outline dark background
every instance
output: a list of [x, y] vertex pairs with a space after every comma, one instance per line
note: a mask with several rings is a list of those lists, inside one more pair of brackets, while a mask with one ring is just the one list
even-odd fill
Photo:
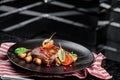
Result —
[[[91, 47], [96, 46], [97, 43], [103, 41], [96, 39], [101, 39], [96, 35], [98, 35], [97, 32], [101, 31], [96, 31], [98, 18], [98, 8], [99, 2], [95, 0], [80, 0], [82, 1], [76, 0], [48, 0], [48, 2], [46, 3], [42, 0], [13, 0], [15, 1], [6, 2], [2, 3], [0, 11], [0, 30], [11, 35], [24, 39], [28, 39], [40, 37], [47, 37], [42, 34], [44, 34], [50, 36], [51, 34], [55, 32], [57, 33], [56, 36], [61, 36], [59, 37], [65, 39], [69, 40], [86, 45], [93, 46]], [[41, 4], [39, 5], [28, 8], [28, 5], [34, 5], [34, 3], [38, 3], [41, 2]], [[14, 27], [16, 28], [10, 29], [8, 31], [8, 28], [11, 28]], [[14, 10], [12, 13], [10, 12], [13, 10]], [[38, 18], [40, 19], [36, 19], [36, 17]], [[6, 29], [7, 27], [7, 31]]]

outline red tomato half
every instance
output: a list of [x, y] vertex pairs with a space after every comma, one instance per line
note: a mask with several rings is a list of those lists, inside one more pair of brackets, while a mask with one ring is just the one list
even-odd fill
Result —
[[71, 64], [73, 61], [72, 57], [68, 54], [66, 54], [65, 60], [66, 61], [62, 62], [62, 65], [66, 66]]

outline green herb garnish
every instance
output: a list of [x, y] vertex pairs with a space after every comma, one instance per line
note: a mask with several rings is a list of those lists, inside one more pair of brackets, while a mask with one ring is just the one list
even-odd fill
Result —
[[14, 54], [18, 54], [25, 53], [27, 50], [27, 48], [21, 47], [17, 48], [16, 48], [14, 52], [16, 53]]

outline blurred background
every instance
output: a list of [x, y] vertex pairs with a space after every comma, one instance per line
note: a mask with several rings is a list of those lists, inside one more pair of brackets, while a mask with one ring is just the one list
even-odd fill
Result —
[[82, 1], [76, 0], [2, 0], [0, 3], [1, 4], [0, 9], [0, 29], [1, 31], [13, 36], [15, 36], [22, 39], [29, 39], [43, 37], [47, 37], [51, 35], [52, 33], [57, 32], [56, 36], [55, 37], [69, 40], [86, 45], [93, 46], [95, 46], [97, 43], [97, 34], [96, 27], [97, 29], [98, 13], [98, 1], [94, 0], [80, 0]]
[[55, 32], [58, 33], [53, 37], [56, 38], [63, 39], [72, 41], [83, 45], [88, 48], [92, 51], [97, 52], [103, 52], [103, 54], [108, 57], [107, 58], [112, 60], [119, 61], [120, 54], [120, 36], [119, 38], [120, 32], [120, 23], [119, 19], [120, 10], [119, 6], [120, 4], [120, 0], [1, 0], [0, 3], [0, 43], [5, 42], [17, 42], [30, 39], [42, 38], [40, 37], [46, 38], [50, 37], [51, 34]]

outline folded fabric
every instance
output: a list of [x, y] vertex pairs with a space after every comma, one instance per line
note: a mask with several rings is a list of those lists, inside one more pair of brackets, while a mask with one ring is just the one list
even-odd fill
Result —
[[88, 74], [90, 74], [98, 78], [103, 79], [110, 79], [113, 77], [111, 76], [110, 75], [103, 67], [102, 69], [101, 65], [104, 58], [105, 60], [105, 56], [101, 53], [97, 54], [93, 53], [93, 54], [95, 58], [94, 62], [92, 63], [94, 64], [90, 64], [92, 65], [82, 71], [69, 74], [61, 75], [55, 75], [47, 74], [47, 75], [35, 73], [36, 72], [31, 72], [27, 71], [27, 72], [23, 70], [19, 70], [19, 69], [17, 70], [14, 68], [10, 62], [7, 57], [7, 52], [10, 47], [16, 43], [2, 43], [0, 49], [0, 76], [5, 75], [15, 76], [24, 77], [42, 77], [51, 78], [55, 77], [59, 78], [63, 78], [67, 76], [75, 76], [81, 79], [85, 79], [86, 78]]

